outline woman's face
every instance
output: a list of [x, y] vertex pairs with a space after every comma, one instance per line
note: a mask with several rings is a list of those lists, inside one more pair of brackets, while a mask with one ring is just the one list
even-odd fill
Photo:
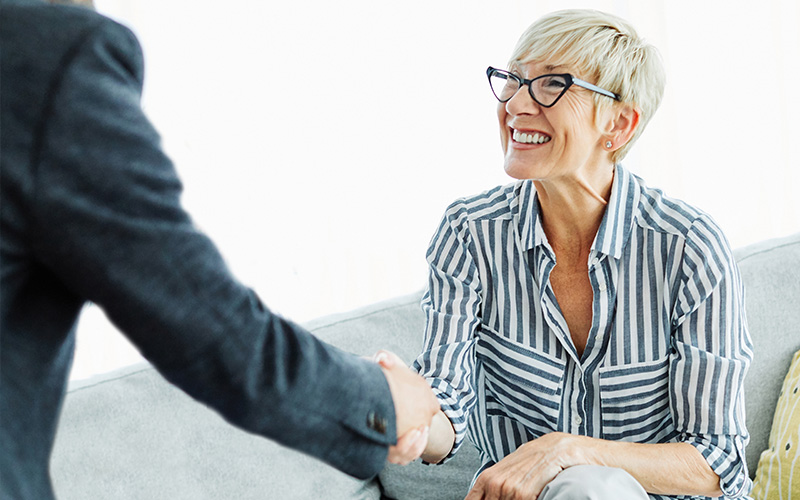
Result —
[[[599, 165], [607, 165], [610, 161], [608, 153], [602, 147], [606, 140], [594, 125], [594, 111], [593, 92], [574, 85], [551, 108], [539, 106], [529, 95], [527, 87], [522, 87], [507, 103], [498, 103], [497, 109], [502, 147], [505, 155], [504, 169], [512, 178], [544, 180], [567, 176], [573, 176]], [[578, 77], [584, 76], [570, 68], [537, 62], [512, 66], [510, 71], [526, 79], [531, 79], [548, 73], [570, 73]]]

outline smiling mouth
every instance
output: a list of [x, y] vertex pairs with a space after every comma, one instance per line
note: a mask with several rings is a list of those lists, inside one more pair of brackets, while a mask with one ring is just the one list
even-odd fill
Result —
[[551, 137], [544, 134], [538, 132], [531, 134], [512, 129], [513, 130], [512, 137], [515, 142], [526, 144], [543, 144], [549, 142], [551, 139]]

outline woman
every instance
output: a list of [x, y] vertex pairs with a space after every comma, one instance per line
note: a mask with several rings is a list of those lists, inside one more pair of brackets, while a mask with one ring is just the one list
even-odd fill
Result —
[[[429, 247], [430, 283], [422, 304], [427, 317], [424, 350], [413, 366], [429, 381], [442, 406], [430, 428], [409, 433], [391, 451], [390, 460], [403, 464], [421, 455], [427, 462], [440, 462], [455, 454], [466, 436], [479, 448], [483, 462], [468, 498], [578, 498], [590, 492], [600, 498], [658, 498], [681, 495], [735, 498], [748, 495], [750, 485], [743, 453], [748, 436], [744, 423], [743, 378], [752, 356], [745, 322], [741, 281], [726, 240], [709, 216], [646, 185], [619, 164], [657, 109], [664, 87], [663, 70], [654, 47], [644, 43], [624, 20], [598, 11], [572, 10], [545, 15], [522, 35], [506, 70], [486, 70], [495, 96], [506, 172], [519, 181], [451, 204]], [[399, 360], [384, 355], [384, 365]]]

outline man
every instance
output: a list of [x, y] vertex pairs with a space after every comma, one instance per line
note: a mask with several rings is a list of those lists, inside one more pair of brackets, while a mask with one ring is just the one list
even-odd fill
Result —
[[383, 368], [322, 343], [301, 328], [269, 312], [253, 292], [233, 279], [213, 243], [196, 229], [178, 201], [182, 188], [172, 165], [161, 150], [157, 134], [140, 109], [143, 56], [131, 31], [85, 8], [50, 5], [34, 0], [0, 0], [0, 185], [2, 200], [0, 235], [1, 316], [0, 347], [0, 497], [7, 499], [52, 499], [48, 463], [74, 348], [74, 326], [85, 301], [96, 302], [166, 379], [217, 411], [233, 424], [324, 460], [358, 479], [373, 476], [383, 467], [389, 447], [406, 431], [427, 426], [438, 406], [426, 382], [403, 366]]

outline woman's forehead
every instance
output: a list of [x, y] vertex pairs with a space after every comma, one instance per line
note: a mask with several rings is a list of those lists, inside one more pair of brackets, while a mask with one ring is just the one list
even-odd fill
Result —
[[536, 76], [551, 73], [569, 73], [577, 75], [575, 67], [555, 60], [533, 60], [528, 62], [518, 61], [512, 61], [508, 70], [526, 77]]

